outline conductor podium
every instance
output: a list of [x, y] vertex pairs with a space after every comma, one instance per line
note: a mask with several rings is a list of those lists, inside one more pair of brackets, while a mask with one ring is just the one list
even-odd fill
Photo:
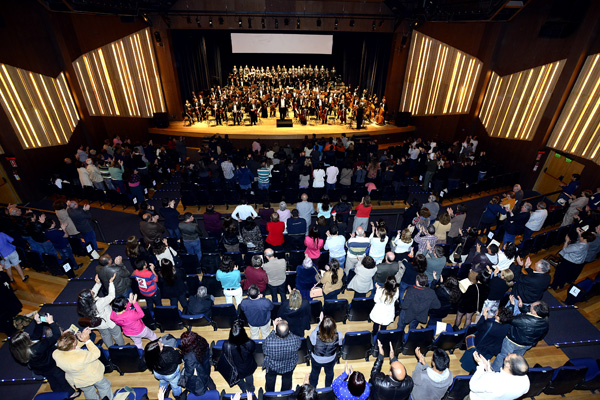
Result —
[[293, 123], [292, 119], [284, 119], [282, 120], [278, 119], [277, 122], [277, 127], [293, 127]]

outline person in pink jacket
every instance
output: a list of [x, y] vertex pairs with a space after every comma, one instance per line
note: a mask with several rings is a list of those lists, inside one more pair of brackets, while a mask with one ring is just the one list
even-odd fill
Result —
[[121, 297], [115, 299], [112, 303], [112, 310], [110, 318], [113, 322], [121, 327], [124, 334], [130, 337], [138, 348], [142, 350], [144, 349], [141, 339], [144, 338], [152, 341], [157, 339], [156, 334], [149, 329], [142, 321], [145, 314], [137, 302], [137, 295], [133, 294], [130, 294], [128, 299]]

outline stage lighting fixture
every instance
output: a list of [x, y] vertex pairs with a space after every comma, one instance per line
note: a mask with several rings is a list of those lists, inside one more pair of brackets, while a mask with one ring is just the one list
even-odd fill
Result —
[[289, 18], [285, 18], [284, 21], [284, 25], [287, 26], [288, 26], [290, 22]]
[[334, 29], [337, 30], [338, 28], [338, 19], [336, 18], [335, 20]]
[[266, 25], [265, 23], [265, 19], [263, 17], [261, 20], [262, 29], [265, 29]]
[[354, 27], [355, 22], [352, 18], [352, 20], [350, 20], [349, 25], [350, 27]]
[[242, 21], [241, 16], [238, 20], [238, 24], [239, 28], [242, 28]]
[[319, 19], [321, 18], [317, 19], [316, 23], [317, 27], [320, 27], [322, 23], [321, 19]]
[[297, 29], [300, 29], [300, 20], [298, 17], [297, 22]]
[[192, 22], [191, 16], [187, 16], [187, 23], [189, 24], [193, 23]]
[[211, 16], [209, 19], [209, 25], [212, 29], [213, 25], [213, 21]]
[[275, 19], [275, 28], [278, 29], [279, 27], [278, 19]]
[[142, 13], [142, 18], [145, 23], [152, 27], [152, 25], [153, 25], [151, 20], [149, 19], [148, 15], [144, 13], [143, 15]]
[[223, 17], [219, 17], [219, 18], [218, 20], [220, 25], [223, 25], [224, 24], [224, 20]]
[[248, 28], [251, 29], [252, 27], [252, 22], [251, 18], [248, 18]]
[[201, 27], [201, 24], [199, 16], [197, 16], [196, 19], [196, 23], [199, 28]]

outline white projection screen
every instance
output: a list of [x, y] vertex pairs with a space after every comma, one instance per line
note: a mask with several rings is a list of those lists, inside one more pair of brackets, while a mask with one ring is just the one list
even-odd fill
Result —
[[299, 54], [319, 54], [332, 55], [333, 35], [286, 34], [265, 34], [243, 33], [231, 33], [232, 49], [232, 53], [240, 53]]

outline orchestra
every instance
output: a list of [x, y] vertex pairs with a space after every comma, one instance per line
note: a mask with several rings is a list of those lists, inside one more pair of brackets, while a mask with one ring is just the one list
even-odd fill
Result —
[[228, 74], [226, 87], [218, 86], [211, 88], [209, 93], [191, 92], [193, 101], [186, 100], [183, 115], [193, 125], [195, 116], [196, 122], [208, 121], [213, 116], [215, 125], [231, 124], [241, 125], [246, 114], [251, 126], [262, 123], [262, 119], [277, 117], [277, 111], [281, 120], [287, 118], [291, 108], [294, 119], [302, 125], [307, 125], [309, 120], [314, 120], [315, 125], [320, 120], [322, 124], [335, 123], [352, 125], [359, 122], [356, 127], [362, 127], [362, 121], [384, 125], [388, 117], [388, 111], [385, 96], [380, 102], [376, 95], [368, 93], [367, 89], [362, 90], [345, 86], [336, 74], [335, 67], [328, 68], [309, 65], [286, 67], [257, 67], [233, 66], [232, 72]]

